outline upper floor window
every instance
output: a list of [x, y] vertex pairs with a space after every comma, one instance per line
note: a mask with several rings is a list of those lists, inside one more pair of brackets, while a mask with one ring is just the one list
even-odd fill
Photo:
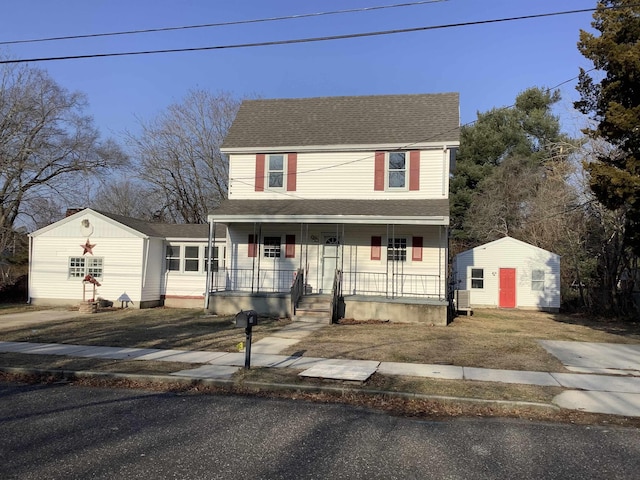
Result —
[[285, 168], [284, 155], [281, 154], [277, 155], [269, 155], [267, 164], [268, 172], [267, 170], [268, 186], [270, 188], [283, 188], [284, 184], [284, 178]]
[[388, 155], [388, 188], [406, 188], [407, 169], [405, 152], [390, 152]]

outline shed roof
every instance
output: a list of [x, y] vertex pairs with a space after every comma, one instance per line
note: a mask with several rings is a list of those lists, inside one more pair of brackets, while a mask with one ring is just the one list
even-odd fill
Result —
[[244, 100], [222, 146], [223, 149], [298, 146], [348, 145], [407, 144], [422, 142], [459, 142], [459, 93], [440, 93], [432, 94], [320, 97], [313, 98]]

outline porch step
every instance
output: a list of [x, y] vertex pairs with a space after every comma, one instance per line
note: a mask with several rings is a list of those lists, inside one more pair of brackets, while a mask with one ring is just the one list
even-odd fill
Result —
[[311, 295], [303, 296], [296, 309], [295, 321], [314, 323], [331, 323], [331, 295], [325, 295], [313, 294]]

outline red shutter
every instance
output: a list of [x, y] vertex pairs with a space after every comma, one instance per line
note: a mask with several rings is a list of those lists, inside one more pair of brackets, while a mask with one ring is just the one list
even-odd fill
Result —
[[295, 247], [296, 249], [295, 240], [295, 235], [286, 235], [285, 240], [286, 243], [285, 248], [285, 258], [295, 258]]
[[287, 177], [287, 185], [286, 187], [287, 191], [296, 191], [297, 173], [297, 154], [295, 153], [288, 154]]
[[423, 257], [423, 237], [413, 237], [412, 242], [412, 261], [422, 261]]
[[419, 190], [420, 186], [420, 151], [414, 150], [410, 152], [410, 156], [409, 179], [409, 190], [414, 191]]
[[372, 236], [371, 239], [371, 260], [380, 260], [381, 258], [381, 237], [379, 236]]
[[385, 184], [385, 152], [375, 152], [375, 161], [374, 184], [374, 190], [379, 191], [383, 191]]
[[255, 191], [264, 191], [265, 173], [265, 154], [256, 154], [255, 181]]
[[248, 234], [248, 257], [256, 257], [257, 253], [257, 247], [256, 236], [252, 234]]

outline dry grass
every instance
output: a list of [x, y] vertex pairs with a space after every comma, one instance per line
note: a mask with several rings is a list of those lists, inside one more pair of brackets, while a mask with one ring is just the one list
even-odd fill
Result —
[[479, 310], [471, 317], [458, 317], [448, 327], [435, 327], [421, 324], [385, 323], [351, 323], [334, 325], [319, 331], [283, 353], [302, 353], [306, 356], [434, 364], [447, 364], [488, 368], [559, 372], [566, 371], [560, 362], [548, 354], [538, 343], [539, 339], [619, 343], [640, 343], [640, 324], [599, 321], [578, 317], [537, 312], [493, 310]]
[[[283, 353], [319, 357], [365, 359], [419, 363], [437, 363], [490, 368], [521, 369], [540, 371], [564, 371], [562, 365], [537, 344], [539, 339], [640, 344], [640, 324], [611, 322], [582, 317], [518, 311], [480, 310], [472, 317], [459, 317], [448, 327], [432, 327], [428, 325], [372, 322], [332, 325], [317, 331]], [[378, 391], [411, 393], [436, 396], [549, 403], [562, 389], [550, 387], [374, 375], [368, 382], [361, 384], [298, 377], [298, 370], [255, 368], [249, 371], [240, 370], [234, 377], [235, 383], [228, 387], [174, 385], [149, 387], [208, 393], [224, 392], [260, 394], [321, 401], [336, 401], [375, 408], [399, 414], [423, 417], [470, 416], [500, 416], [589, 423], [615, 423], [640, 426], [640, 420], [555, 410], [491, 404], [458, 403], [436, 400], [411, 400], [379, 395]], [[148, 348], [166, 348], [221, 351], [237, 351], [237, 344], [244, 340], [244, 330], [234, 328], [231, 317], [206, 316], [199, 310], [157, 308], [145, 310], [124, 309], [80, 316], [69, 320], [43, 322], [25, 327], [0, 327], [0, 340]], [[92, 359], [12, 353], [2, 353], [0, 357], [0, 366], [32, 368], [46, 370], [88, 370], [102, 372], [147, 374], [167, 374], [193, 366], [179, 363]], [[261, 324], [254, 328], [254, 342], [287, 325], [289, 320], [261, 319]], [[376, 394], [366, 395], [296, 391], [295, 385], [348, 388]], [[110, 386], [117, 385], [137, 388], [146, 385], [141, 381], [87, 379], [80, 381]], [[291, 389], [263, 392], [251, 382], [293, 385]], [[0, 380], [20, 379], [25, 377], [0, 373]], [[0, 321], [2, 313], [17, 313], [12, 309], [0, 308]], [[32, 381], [43, 381], [36, 376]]]
[[[101, 312], [91, 315], [80, 315], [76, 318], [57, 321], [48, 321], [23, 327], [9, 327], [3, 328], [0, 321], [0, 341], [23, 341], [43, 343], [57, 343], [125, 347], [222, 351], [238, 351], [237, 344], [245, 339], [244, 329], [235, 328], [232, 317], [221, 317], [205, 315], [201, 309], [178, 309], [157, 308], [144, 310], [132, 309], [121, 309]], [[266, 318], [261, 318], [261, 324], [253, 328], [253, 341], [256, 341], [285, 326], [290, 321]]]

